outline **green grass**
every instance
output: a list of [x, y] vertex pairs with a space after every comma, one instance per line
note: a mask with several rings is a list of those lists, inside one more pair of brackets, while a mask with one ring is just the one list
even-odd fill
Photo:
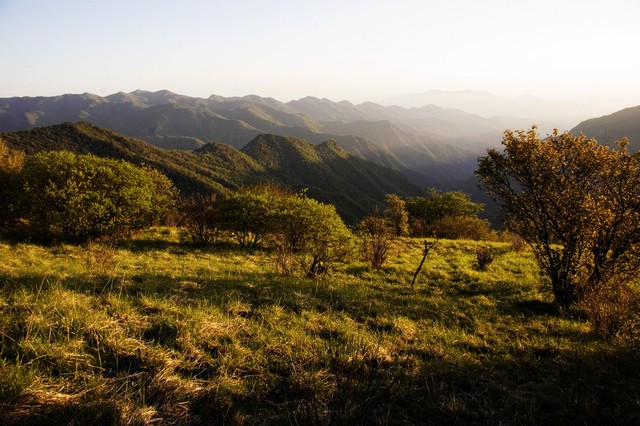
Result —
[[0, 424], [147, 424], [158, 422], [173, 424], [628, 424], [640, 422], [640, 370], [637, 353], [604, 342], [592, 333], [588, 323], [557, 313], [549, 298], [550, 293], [529, 252], [513, 252], [508, 244], [490, 243], [496, 257], [485, 272], [475, 269], [478, 242], [441, 240], [429, 255], [413, 290], [409, 286], [422, 253], [422, 240], [402, 239], [396, 242], [388, 264], [378, 272], [357, 260], [344, 264], [324, 280], [278, 276], [268, 251], [243, 252], [231, 245], [199, 249], [180, 244], [176, 229], [156, 229], [116, 247], [42, 246], [0, 243]]

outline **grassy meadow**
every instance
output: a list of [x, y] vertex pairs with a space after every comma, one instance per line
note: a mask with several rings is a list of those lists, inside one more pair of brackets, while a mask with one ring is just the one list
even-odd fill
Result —
[[[326, 279], [278, 276], [271, 253], [263, 250], [243, 251], [231, 244], [198, 249], [181, 243], [176, 228], [155, 228], [115, 247], [0, 243], [0, 424], [496, 424], [640, 424], [640, 357], [632, 349], [607, 343], [591, 332], [589, 323], [558, 313], [551, 302], [550, 291], [529, 250], [514, 250], [509, 243], [441, 240], [430, 253], [413, 289], [409, 285], [422, 255], [423, 240], [404, 238], [395, 241], [388, 263], [378, 272], [356, 258], [336, 268]], [[495, 259], [484, 272], [476, 268], [476, 252], [480, 246], [490, 246]]]

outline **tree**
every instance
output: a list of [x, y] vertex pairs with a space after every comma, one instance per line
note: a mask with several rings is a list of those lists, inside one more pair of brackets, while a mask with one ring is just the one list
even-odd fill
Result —
[[231, 233], [242, 247], [256, 247], [270, 231], [272, 217], [276, 196], [270, 193], [266, 186], [255, 186], [241, 189], [218, 200], [217, 212], [221, 229]]
[[24, 163], [24, 153], [7, 147], [5, 143], [0, 138], [0, 228], [4, 228], [4, 226], [14, 218], [16, 205], [14, 205], [19, 193], [16, 180], [18, 173], [21, 169]]
[[380, 215], [378, 211], [374, 211], [374, 213], [362, 219], [358, 226], [358, 230], [361, 237], [361, 251], [365, 260], [369, 262], [373, 268], [377, 270], [381, 269], [388, 256], [390, 245], [390, 232], [385, 218]]
[[97, 157], [92, 155], [77, 155], [70, 152], [42, 152], [27, 159], [18, 176], [20, 191], [18, 212], [26, 225], [25, 233], [34, 238], [46, 241], [62, 241], [81, 242], [100, 237], [114, 237], [149, 226], [160, 218], [172, 208], [176, 193], [170, 180], [160, 172], [146, 167], [137, 167], [124, 161]]
[[[434, 235], [440, 238], [463, 238], [480, 239], [487, 235], [489, 226], [488, 222], [477, 218], [478, 214], [483, 210], [483, 205], [470, 200], [468, 194], [461, 191], [440, 192], [430, 187], [426, 197], [411, 197], [406, 200], [406, 207], [411, 221], [412, 235], [421, 237]], [[456, 224], [461, 225], [456, 228]]]
[[640, 240], [640, 156], [626, 151], [627, 140], [617, 142], [618, 149], [611, 149], [583, 136], [554, 132], [550, 137], [540, 140], [535, 127], [528, 131], [506, 131], [502, 143], [505, 151], [490, 149], [488, 155], [480, 158], [477, 172], [481, 186], [498, 203], [505, 215], [505, 222], [508, 229], [522, 236], [532, 248], [540, 266], [550, 279], [556, 303], [564, 309], [580, 301], [587, 290], [601, 286], [622, 285], [638, 275], [638, 251]]
[[205, 245], [213, 242], [218, 234], [219, 220], [217, 216], [216, 203], [217, 198], [215, 194], [210, 194], [206, 195], [200, 194], [195, 194], [190, 196], [180, 198], [178, 205], [180, 221], [192, 243], [197, 244]]
[[395, 236], [398, 237], [408, 234], [408, 214], [406, 208], [405, 201], [395, 194], [387, 194], [385, 197], [386, 206], [384, 213], [386, 219]]
[[298, 259], [310, 277], [326, 273], [332, 263], [342, 260], [350, 252], [352, 235], [336, 211], [334, 206], [321, 203], [311, 198], [306, 197], [304, 193], [294, 193], [275, 184], [264, 184], [251, 187], [243, 188], [223, 198], [218, 204], [218, 215], [222, 229], [234, 234], [241, 246], [254, 247], [263, 242], [276, 249], [276, 264], [283, 274], [292, 274], [293, 261]]
[[321, 203], [301, 193], [297, 194], [281, 192], [273, 201], [272, 217], [270, 221], [270, 240], [277, 250], [281, 269], [286, 273], [291, 272], [286, 270], [290, 260], [295, 256], [299, 257], [307, 275], [311, 277], [325, 274], [334, 263], [343, 260], [351, 252], [352, 235], [332, 205]]

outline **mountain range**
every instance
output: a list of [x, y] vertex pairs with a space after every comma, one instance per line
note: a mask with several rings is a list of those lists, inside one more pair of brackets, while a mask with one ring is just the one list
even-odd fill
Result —
[[253, 96], [227, 98], [213, 95], [208, 98], [196, 98], [165, 91], [150, 92], [138, 90], [130, 93], [119, 92], [105, 97], [87, 93], [45, 97], [0, 98], [0, 131], [17, 131], [69, 122], [85, 121], [130, 137], [141, 139], [161, 148], [171, 149], [194, 150], [212, 142], [227, 144], [240, 149], [260, 134], [275, 134], [303, 139], [315, 144], [333, 139], [349, 153], [403, 173], [418, 185], [452, 190], [472, 175], [478, 156], [484, 153], [487, 147], [498, 146], [505, 128], [528, 128], [533, 124], [530, 119], [497, 117], [485, 118], [458, 110], [442, 108], [434, 105], [410, 108], [384, 106], [370, 102], [355, 105], [346, 101], [338, 102], [310, 97], [284, 103], [272, 98]]

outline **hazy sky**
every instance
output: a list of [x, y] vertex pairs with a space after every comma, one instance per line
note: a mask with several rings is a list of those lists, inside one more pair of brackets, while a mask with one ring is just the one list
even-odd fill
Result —
[[357, 102], [431, 90], [481, 90], [512, 95], [532, 95], [573, 100], [594, 99], [611, 105], [631, 106], [640, 104], [640, 54], [640, 0], [541, 0], [529, 1], [507, 0], [320, 0], [179, 0], [0, 0], [0, 97], [46, 95], [89, 92], [104, 95], [122, 91], [166, 89], [191, 96], [240, 96], [250, 94], [274, 97], [285, 102], [308, 95]]

